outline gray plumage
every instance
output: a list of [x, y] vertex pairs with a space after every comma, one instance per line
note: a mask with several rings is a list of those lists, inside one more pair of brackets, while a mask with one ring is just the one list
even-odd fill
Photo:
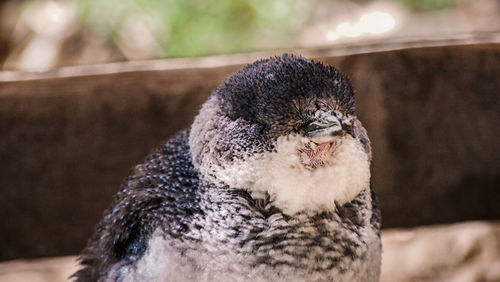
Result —
[[81, 281], [378, 281], [380, 272], [380, 217], [374, 193], [369, 184], [370, 143], [365, 131], [355, 115], [353, 91], [347, 78], [332, 67], [290, 55], [284, 55], [253, 63], [235, 74], [214, 91], [189, 130], [180, 133], [152, 153], [143, 164], [137, 166], [115, 198], [80, 257], [81, 269], [73, 276]]

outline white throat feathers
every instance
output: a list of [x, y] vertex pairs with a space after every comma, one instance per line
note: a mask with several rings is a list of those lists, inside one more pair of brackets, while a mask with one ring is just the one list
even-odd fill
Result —
[[255, 173], [256, 181], [252, 188], [258, 191], [267, 191], [275, 201], [277, 207], [290, 214], [304, 210], [330, 210], [335, 209], [336, 204], [342, 205], [352, 200], [364, 189], [369, 188], [370, 174], [370, 162], [367, 155], [361, 146], [350, 134], [339, 138], [335, 147], [324, 165], [311, 169], [305, 167], [300, 158], [299, 149], [309, 142], [306, 138], [295, 135], [278, 138], [277, 152], [269, 154], [268, 160], [262, 161], [264, 170]]

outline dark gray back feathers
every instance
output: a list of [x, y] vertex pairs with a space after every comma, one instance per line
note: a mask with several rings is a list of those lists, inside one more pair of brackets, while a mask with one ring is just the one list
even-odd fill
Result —
[[179, 238], [187, 229], [192, 217], [202, 212], [198, 205], [200, 192], [198, 175], [192, 164], [188, 143], [188, 132], [182, 132], [149, 155], [144, 164], [136, 166], [133, 173], [124, 184], [121, 191], [116, 195], [110, 209], [106, 211], [103, 219], [99, 224], [93, 237], [89, 240], [88, 244], [80, 258], [83, 268], [74, 275], [80, 281], [95, 281], [107, 274], [111, 266], [116, 263], [125, 264], [132, 263], [142, 257], [147, 247], [148, 240], [153, 232], [160, 224], [171, 238]]

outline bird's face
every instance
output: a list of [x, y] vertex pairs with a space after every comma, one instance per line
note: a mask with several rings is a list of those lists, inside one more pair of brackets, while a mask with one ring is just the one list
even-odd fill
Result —
[[309, 209], [328, 209], [352, 200], [361, 190], [368, 187], [370, 178], [369, 165], [371, 157], [370, 143], [365, 131], [355, 114], [353, 93], [347, 78], [331, 67], [286, 55], [280, 57], [254, 63], [231, 77], [223, 86], [219, 87], [203, 107], [192, 128], [190, 139], [193, 162], [204, 178], [216, 184], [258, 192], [268, 192], [278, 208], [291, 213]]
[[331, 165], [335, 154], [341, 145], [347, 140], [352, 139], [359, 144], [359, 149], [365, 152], [369, 159], [371, 154], [369, 141], [365, 131], [358, 119], [356, 119], [354, 108], [347, 108], [336, 100], [333, 95], [325, 95], [326, 97], [318, 98], [313, 95], [310, 97], [299, 97], [291, 100], [288, 107], [288, 114], [264, 121], [262, 131], [262, 143], [267, 145], [275, 151], [278, 151], [281, 143], [286, 140], [288, 141], [295, 140], [297, 144], [294, 152], [289, 152], [295, 154], [299, 157], [301, 166], [306, 169], [311, 170]]

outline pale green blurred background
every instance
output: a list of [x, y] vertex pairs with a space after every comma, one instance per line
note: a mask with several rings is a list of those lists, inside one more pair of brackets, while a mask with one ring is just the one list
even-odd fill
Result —
[[500, 0], [389, 0], [381, 1], [359, 0], [355, 1], [341, 0], [137, 0], [72, 0], [60, 1], [32, 0], [28, 1], [1, 1], [0, 6], [0, 69], [39, 71], [61, 66], [102, 63], [119, 61], [200, 56], [257, 51], [263, 50], [319, 47], [366, 42], [377, 42], [413, 38], [423, 38], [500, 31]]

